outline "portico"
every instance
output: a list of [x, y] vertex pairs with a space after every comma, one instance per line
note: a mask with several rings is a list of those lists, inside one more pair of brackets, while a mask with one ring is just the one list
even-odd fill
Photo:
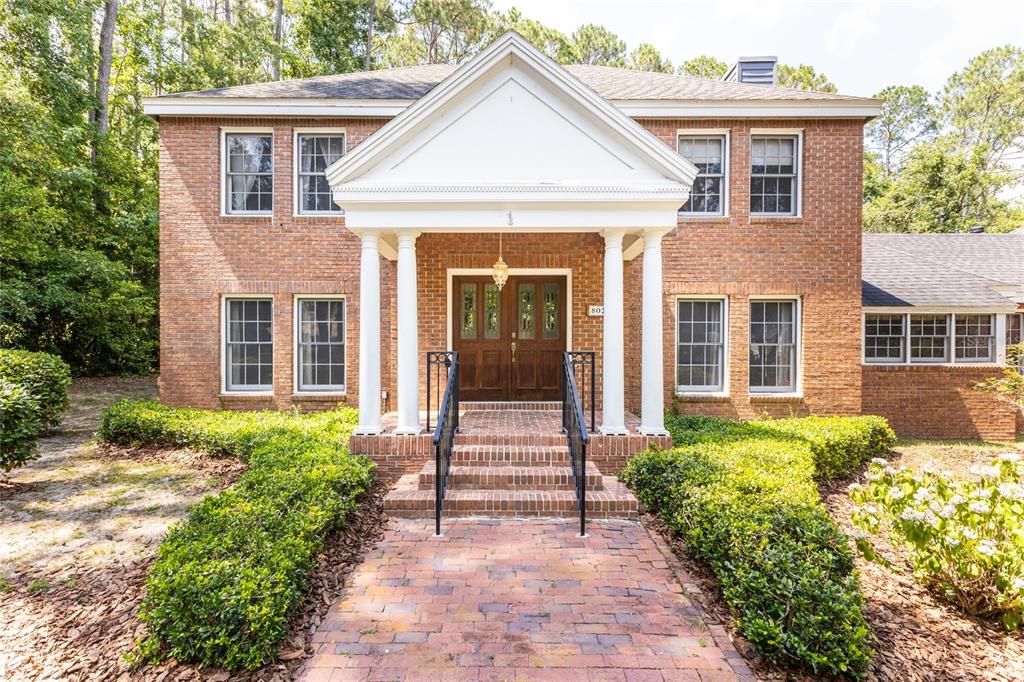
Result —
[[[498, 233], [512, 251], [505, 257], [513, 278], [557, 270], [564, 273], [564, 290], [557, 279], [522, 281], [522, 289], [505, 295], [506, 312], [484, 308], [486, 302], [499, 300], [484, 278], [467, 284], [466, 292], [473, 291], [472, 325], [486, 312], [489, 320], [507, 319], [512, 337], [493, 324], [490, 338], [475, 326], [468, 330], [496, 348], [511, 339], [510, 353], [543, 336], [548, 343], [536, 351], [595, 350], [600, 368], [600, 433], [606, 436], [626, 435], [625, 306], [642, 306], [641, 423], [632, 430], [652, 437], [664, 434], [664, 346], [661, 238], [676, 227], [677, 211], [687, 198], [696, 169], [515, 34], [510, 34], [470, 61], [326, 171], [335, 201], [346, 210], [346, 227], [361, 237], [360, 284], [359, 435], [383, 433], [380, 406], [382, 362], [396, 367], [397, 413], [393, 433], [410, 435], [420, 432], [422, 352], [456, 347], [455, 290], [446, 285], [444, 307], [438, 310], [436, 282], [464, 269], [485, 270], [498, 256]], [[396, 261], [397, 358], [381, 355], [381, 258]], [[624, 293], [624, 263], [642, 256], [641, 302]], [[555, 327], [524, 331], [539, 302]], [[584, 281], [599, 288], [599, 302], [579, 295]], [[424, 337], [425, 324], [437, 330], [439, 318], [445, 320], [442, 334]], [[420, 260], [421, 245], [429, 246], [430, 262]]]

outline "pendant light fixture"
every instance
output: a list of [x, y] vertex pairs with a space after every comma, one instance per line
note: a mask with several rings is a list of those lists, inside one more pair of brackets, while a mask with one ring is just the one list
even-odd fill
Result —
[[494, 264], [492, 270], [492, 277], [499, 291], [501, 290], [507, 281], [509, 274], [509, 269], [502, 257], [502, 233], [499, 233], [499, 255], [498, 259]]

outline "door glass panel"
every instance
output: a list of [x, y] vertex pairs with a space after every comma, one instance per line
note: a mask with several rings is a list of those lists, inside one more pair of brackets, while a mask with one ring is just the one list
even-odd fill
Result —
[[535, 339], [535, 285], [533, 284], [519, 284], [518, 296], [519, 338], [524, 339]]
[[557, 339], [559, 335], [559, 288], [558, 284], [550, 283], [543, 284], [543, 316], [542, 337], [545, 339]]
[[461, 312], [460, 317], [460, 337], [463, 339], [475, 339], [477, 335], [477, 289], [476, 284], [470, 283], [466, 283], [461, 286], [460, 308]]
[[500, 303], [499, 290], [495, 284], [486, 284], [484, 288], [484, 337], [487, 339], [500, 339]]

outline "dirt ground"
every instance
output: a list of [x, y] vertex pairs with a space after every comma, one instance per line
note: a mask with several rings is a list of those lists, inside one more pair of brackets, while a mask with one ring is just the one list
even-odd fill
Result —
[[0, 485], [0, 680], [147, 680], [151, 681], [196, 680], [224, 681], [289, 680], [315, 649], [311, 638], [329, 607], [342, 592], [349, 572], [383, 533], [383, 487], [368, 493], [344, 532], [329, 537], [279, 658], [261, 670], [235, 673], [170, 662], [132, 672], [122, 657], [145, 632], [137, 613], [144, 595], [146, 574], [165, 531], [203, 497], [229, 485], [245, 468], [234, 458], [212, 458], [194, 450], [139, 449], [97, 445], [91, 441], [103, 409], [122, 397], [153, 398], [157, 394], [155, 377], [75, 380], [71, 392], [71, 405], [58, 429], [40, 442], [41, 458], [12, 472]]

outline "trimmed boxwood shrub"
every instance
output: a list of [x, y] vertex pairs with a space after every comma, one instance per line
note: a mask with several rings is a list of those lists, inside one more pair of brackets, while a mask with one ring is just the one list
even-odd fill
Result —
[[23, 386], [38, 404], [38, 421], [41, 430], [45, 431], [57, 425], [60, 420], [60, 413], [69, 406], [68, 391], [71, 381], [70, 366], [59, 357], [48, 353], [6, 349], [0, 349], [0, 379]]
[[0, 378], [0, 469], [8, 471], [36, 457], [36, 438], [40, 432], [38, 403], [24, 386]]
[[848, 541], [823, 508], [815, 483], [887, 448], [893, 441], [884, 420], [857, 418], [825, 418], [770, 420], [744, 423], [714, 418], [671, 416], [667, 421], [677, 448], [671, 451], [647, 451], [632, 458], [621, 476], [648, 510], [658, 514], [694, 555], [707, 562], [719, 581], [724, 600], [734, 614], [736, 625], [766, 659], [779, 663], [807, 665], [817, 673], [864, 675], [871, 653], [871, 641]]
[[136, 656], [155, 662], [167, 656], [233, 669], [261, 667], [275, 656], [328, 532], [343, 526], [346, 516], [357, 505], [357, 497], [371, 485], [374, 467], [370, 460], [347, 452], [347, 437], [357, 422], [355, 410], [348, 409], [314, 414], [289, 414], [277, 412], [227, 412], [168, 408], [152, 402], [120, 401], [105, 413], [98, 436], [104, 441], [125, 444], [200, 447], [215, 455], [234, 455], [246, 460], [250, 467], [231, 488], [205, 499], [168, 533], [147, 578], [147, 594], [139, 614], [148, 627], [150, 639], [141, 643]]

